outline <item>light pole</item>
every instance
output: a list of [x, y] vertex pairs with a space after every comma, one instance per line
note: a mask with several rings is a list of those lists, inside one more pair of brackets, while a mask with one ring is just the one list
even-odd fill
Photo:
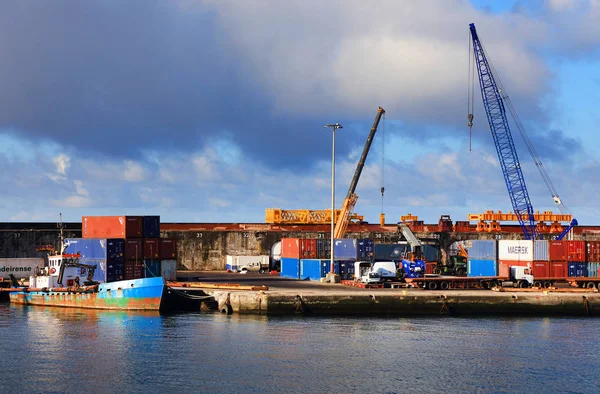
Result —
[[335, 274], [334, 265], [334, 239], [335, 217], [335, 131], [344, 127], [338, 123], [333, 124], [328, 124], [323, 127], [332, 129], [332, 164], [331, 187], [331, 228], [330, 261], [330, 278], [334, 278]]

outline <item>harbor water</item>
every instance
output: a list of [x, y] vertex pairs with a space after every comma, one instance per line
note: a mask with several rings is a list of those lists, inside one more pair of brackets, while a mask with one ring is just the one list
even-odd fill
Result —
[[481, 392], [598, 392], [596, 377], [600, 364], [600, 343], [591, 336], [599, 322], [597, 318], [457, 318], [448, 316], [431, 318], [318, 318], [305, 316], [275, 317], [193, 313], [171, 315], [20, 306], [0, 304], [1, 376], [5, 392], [41, 393], [94, 392], [200, 392], [223, 393], [257, 392], [288, 393], [353, 392], [418, 393]]

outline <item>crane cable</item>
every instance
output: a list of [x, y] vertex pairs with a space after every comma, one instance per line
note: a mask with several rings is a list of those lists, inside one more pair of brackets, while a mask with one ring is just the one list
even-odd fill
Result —
[[384, 183], [384, 177], [385, 149], [385, 113], [383, 114], [382, 125], [382, 152], [381, 173], [381, 207], [381, 213], [385, 212], [384, 211], [384, 194], [385, 190]]
[[496, 81], [497, 86], [503, 102], [506, 104], [519, 132], [521, 135], [534, 162], [539, 171], [546, 186], [551, 195], [554, 202], [558, 207], [559, 211], [563, 214], [570, 214], [569, 210], [560, 197], [548, 174], [527, 133], [508, 95], [505, 90], [501, 79], [489, 57], [483, 44], [480, 43], [483, 51], [488, 59], [490, 70]]
[[[467, 97], [468, 105], [468, 115], [467, 115], [470, 134], [469, 143], [469, 151], [473, 150], [472, 149], [472, 133], [474, 105], [475, 67], [475, 57], [472, 50], [472, 38], [469, 31], [468, 58], [468, 93]], [[473, 55], [473, 60], [470, 59]]]

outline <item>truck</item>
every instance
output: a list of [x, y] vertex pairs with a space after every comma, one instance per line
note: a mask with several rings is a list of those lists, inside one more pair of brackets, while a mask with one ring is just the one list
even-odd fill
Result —
[[472, 276], [464, 277], [442, 276], [425, 276], [421, 278], [406, 278], [405, 282], [410, 286], [433, 290], [464, 289], [473, 289], [477, 288], [484, 289], [491, 289], [495, 287], [502, 287], [506, 288], [510, 287], [527, 288], [532, 287], [534, 282], [534, 278], [530, 267], [518, 266], [510, 266], [510, 277], [492, 276]]
[[411, 260], [403, 259], [402, 261], [397, 263], [392, 261], [378, 262], [373, 263], [371, 269], [363, 273], [360, 277], [361, 282], [367, 284], [380, 283], [386, 281], [404, 280], [407, 278], [420, 278], [424, 276], [425, 270], [425, 262], [422, 260]]
[[10, 275], [12, 275], [17, 279], [28, 279], [30, 276], [35, 274], [36, 270], [44, 267], [45, 263], [44, 258], [0, 258], [0, 278], [4, 280], [10, 279]]
[[235, 256], [227, 255], [226, 258], [226, 270], [234, 272], [268, 272], [270, 268], [270, 255], [250, 256]]
[[457, 243], [458, 251], [448, 257], [446, 264], [441, 265], [437, 265], [434, 269], [434, 274], [443, 275], [453, 275], [462, 276], [467, 273], [467, 269], [468, 253], [461, 243]]

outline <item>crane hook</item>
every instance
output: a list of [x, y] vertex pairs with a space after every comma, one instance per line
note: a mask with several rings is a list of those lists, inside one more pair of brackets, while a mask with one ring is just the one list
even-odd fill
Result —
[[381, 187], [381, 194], [383, 198], [383, 196], [385, 191], [385, 187]]
[[470, 131], [469, 152], [470, 151], [471, 151], [472, 132], [473, 120], [474, 116], [473, 115], [474, 114], [470, 114], [472, 113], [468, 114], [468, 124]]

